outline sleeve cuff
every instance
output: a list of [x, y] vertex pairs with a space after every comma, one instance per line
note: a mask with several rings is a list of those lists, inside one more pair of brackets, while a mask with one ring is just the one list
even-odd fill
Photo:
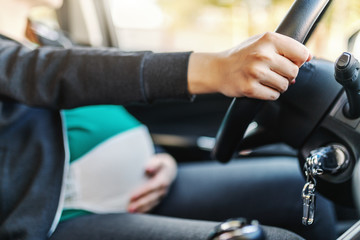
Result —
[[182, 99], [193, 100], [195, 96], [188, 93], [188, 82], [187, 80], [189, 59], [191, 52], [185, 52], [183, 53], [149, 53], [145, 55], [142, 65], [142, 75], [140, 80], [142, 85], [144, 98], [150, 103], [157, 99]]

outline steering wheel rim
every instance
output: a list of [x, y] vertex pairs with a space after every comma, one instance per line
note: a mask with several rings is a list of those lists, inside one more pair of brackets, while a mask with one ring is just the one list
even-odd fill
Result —
[[[212, 157], [217, 160], [224, 163], [228, 162], [243, 138], [246, 130], [248, 126], [266, 101], [256, 99], [244, 98], [234, 98], [228, 109], [226, 114], [218, 131], [214, 148], [213, 147]], [[300, 42], [305, 44], [312, 32], [315, 28], [317, 23], [325, 12], [327, 8], [330, 4], [332, 0], [296, 0], [293, 4], [285, 17], [276, 30], [276, 32], [290, 37]]]

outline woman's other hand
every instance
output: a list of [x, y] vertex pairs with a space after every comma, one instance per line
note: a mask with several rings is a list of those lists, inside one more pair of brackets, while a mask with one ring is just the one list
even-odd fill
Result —
[[128, 211], [132, 213], [143, 213], [148, 212], [156, 206], [167, 193], [169, 188], [171, 184], [174, 180], [176, 176], [177, 171], [177, 167], [176, 163], [174, 159], [171, 155], [164, 153], [154, 155], [147, 166], [146, 165], [145, 173], [149, 178], [147, 183], [134, 192], [130, 200], [128, 207]]

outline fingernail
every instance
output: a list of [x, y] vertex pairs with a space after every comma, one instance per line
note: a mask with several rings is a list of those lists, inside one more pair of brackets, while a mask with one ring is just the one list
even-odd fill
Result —
[[293, 85], [297, 82], [296, 81], [295, 79], [293, 80], [292, 80], [290, 84]]
[[136, 208], [131, 207], [129, 210], [130, 213], [136, 213]]
[[138, 198], [138, 194], [134, 194], [131, 198], [130, 200], [132, 201]]

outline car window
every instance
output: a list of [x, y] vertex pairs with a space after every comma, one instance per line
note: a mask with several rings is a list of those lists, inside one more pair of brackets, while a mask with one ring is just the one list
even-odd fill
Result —
[[[66, 10], [76, 16], [80, 16], [82, 11], [86, 27], [79, 26], [81, 21], [76, 17], [67, 30], [72, 31], [73, 38], [82, 44], [97, 46], [105, 45], [118, 47], [127, 51], [141, 50], [166, 51], [181, 51], [185, 50], [204, 51], [220, 51], [231, 47], [243, 41], [250, 36], [264, 32], [274, 30], [281, 21], [292, 4], [294, 0], [149, 0], [65, 0], [68, 6]], [[329, 10], [323, 18], [307, 45], [315, 56], [333, 61], [344, 51], [347, 50], [348, 40], [353, 33], [360, 29], [360, 1], [356, 0], [339, 1], [334, 0]], [[102, 22], [95, 25], [95, 19], [85, 20], [93, 17], [89, 13], [97, 14], [97, 20]], [[48, 19], [51, 14], [44, 11], [39, 11], [36, 16], [46, 15]], [[99, 37], [100, 29], [103, 36]], [[89, 37], [82, 37], [86, 33]], [[107, 32], [103, 31], [105, 25]], [[102, 15], [103, 19], [98, 20]]]
[[[224, 49], [235, 45], [252, 35], [275, 29], [285, 15], [294, 0], [180, 0], [109, 0], [118, 40], [120, 47], [129, 50], [138, 50], [148, 48], [161, 51], [174, 50], [185, 50], [192, 49], [198, 51], [215, 51]], [[332, 5], [314, 33], [308, 44], [315, 56], [331, 60], [335, 60], [338, 55], [347, 48], [347, 40], [356, 29], [360, 28], [360, 2], [356, 0], [348, 0], [346, 1], [333, 1]]]

